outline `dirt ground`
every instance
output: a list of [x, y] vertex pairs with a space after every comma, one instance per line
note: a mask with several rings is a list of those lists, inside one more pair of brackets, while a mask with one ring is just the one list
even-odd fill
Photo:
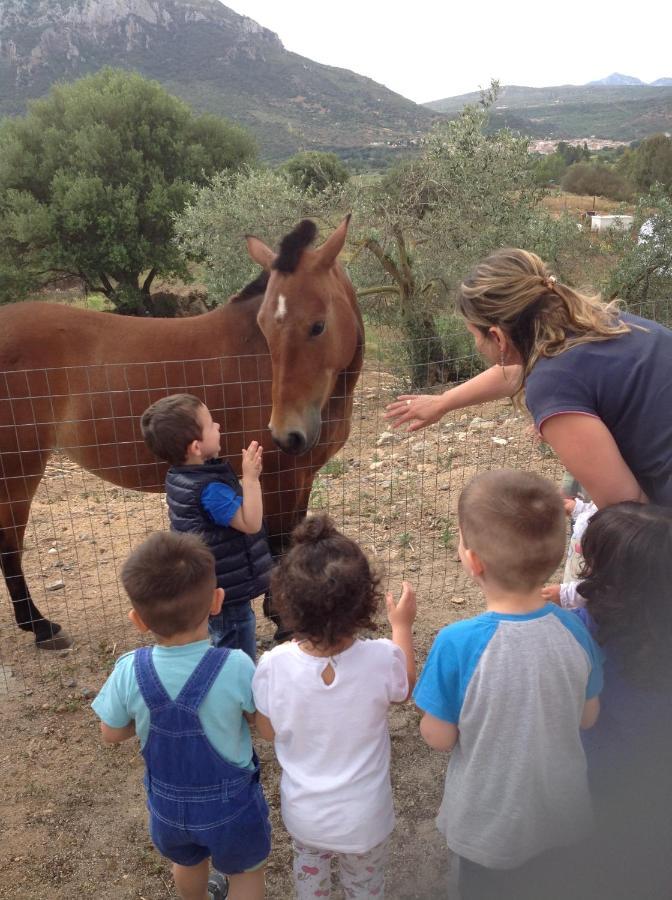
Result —
[[[115, 575], [127, 552], [151, 530], [166, 526], [163, 496], [126, 491], [107, 485], [58, 455], [52, 459], [33, 506], [25, 560], [26, 576], [40, 608], [65, 626], [74, 639], [74, 648], [53, 654], [35, 650], [30, 637], [16, 630], [7, 601], [0, 602], [0, 788], [3, 798], [0, 822], [0, 898], [51, 900], [94, 897], [104, 900], [162, 900], [175, 897], [168, 865], [154, 851], [147, 835], [142, 782], [143, 763], [135, 740], [116, 747], [102, 746], [90, 702], [120, 653], [138, 644], [126, 617], [127, 605]], [[560, 473], [555, 460], [531, 442], [525, 417], [517, 416], [509, 404], [493, 404], [464, 415], [459, 414], [418, 435], [389, 434], [382, 409], [401, 386], [392, 375], [367, 371], [358, 386], [351, 438], [345, 448], [325, 468], [313, 486], [312, 507], [328, 510], [347, 533], [357, 538], [386, 573], [386, 582], [396, 592], [403, 576], [417, 585], [419, 605], [415, 634], [419, 663], [423, 662], [436, 632], [446, 623], [481, 611], [482, 599], [464, 580], [456, 556], [456, 501], [463, 483], [476, 471], [499, 466], [533, 468], [558, 481]], [[397, 815], [386, 892], [391, 900], [413, 900], [450, 895], [448, 888], [449, 855], [433, 824], [442, 792], [446, 756], [430, 751], [419, 738], [417, 709], [410, 703], [391, 711], [392, 775]], [[292, 897], [289, 841], [279, 818], [279, 772], [270, 744], [256, 739], [274, 827], [273, 850], [268, 870], [268, 898]], [[260, 650], [269, 644], [272, 631], [258, 609]]]

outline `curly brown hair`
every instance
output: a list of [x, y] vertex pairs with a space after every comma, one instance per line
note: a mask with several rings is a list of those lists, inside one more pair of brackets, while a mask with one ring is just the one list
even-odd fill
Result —
[[586, 607], [596, 626], [598, 642], [615, 647], [621, 661], [624, 675], [636, 685], [651, 687], [672, 687], [672, 604], [669, 599], [672, 580], [672, 509], [628, 500], [600, 510], [592, 517], [580, 544], [584, 558], [583, 578], [578, 587], [579, 593], [587, 600]]
[[328, 649], [363, 629], [375, 628], [374, 617], [382, 602], [379, 573], [375, 572], [365, 554], [356, 542], [342, 534], [328, 515], [316, 515], [305, 519], [292, 533], [292, 545], [273, 571], [271, 582], [273, 597], [284, 624], [300, 638], [310, 640], [314, 646]]

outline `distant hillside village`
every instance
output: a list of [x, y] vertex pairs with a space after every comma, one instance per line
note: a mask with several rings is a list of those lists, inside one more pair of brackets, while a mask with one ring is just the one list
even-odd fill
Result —
[[[585, 146], [591, 151], [597, 151], [629, 146], [629, 142], [625, 141], [599, 139], [591, 137], [568, 140], [562, 142], [571, 146]], [[556, 152], [560, 140], [535, 140], [530, 142], [528, 149], [530, 153], [535, 153], [543, 155], [547, 155]]]

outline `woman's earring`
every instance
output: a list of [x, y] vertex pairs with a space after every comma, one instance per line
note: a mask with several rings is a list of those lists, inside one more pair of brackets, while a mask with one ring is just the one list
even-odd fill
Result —
[[504, 370], [504, 351], [502, 347], [500, 350], [500, 365]]

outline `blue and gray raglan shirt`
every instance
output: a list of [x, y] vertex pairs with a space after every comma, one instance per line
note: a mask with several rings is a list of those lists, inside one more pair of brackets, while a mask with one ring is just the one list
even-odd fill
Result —
[[591, 826], [591, 808], [579, 725], [586, 700], [598, 695], [602, 686], [602, 653], [581, 621], [571, 612], [549, 603], [533, 613], [518, 615], [491, 612], [444, 627], [434, 642], [414, 694], [416, 705], [437, 718], [458, 725], [459, 737], [449, 762], [443, 799], [437, 823], [454, 852], [488, 868], [513, 868], [550, 848], [581, 840]]

